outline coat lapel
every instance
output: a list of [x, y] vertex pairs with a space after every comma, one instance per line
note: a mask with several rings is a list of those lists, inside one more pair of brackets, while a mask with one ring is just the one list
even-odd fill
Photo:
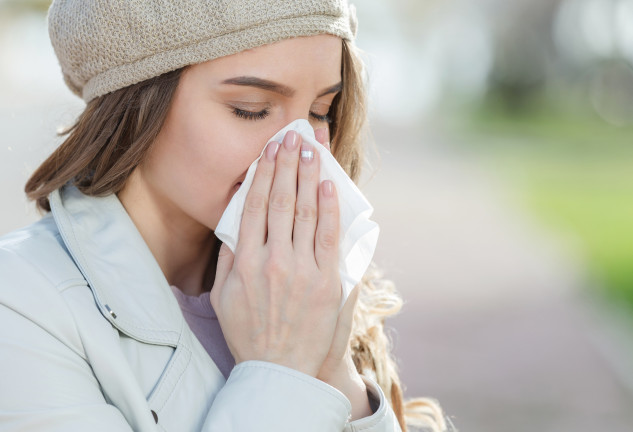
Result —
[[49, 195], [51, 210], [65, 244], [92, 291], [99, 310], [110, 323], [122, 332], [138, 340], [150, 343], [176, 346], [185, 324], [181, 311], [160, 268], [136, 227], [115, 194], [104, 197], [92, 197], [84, 195], [74, 187], [67, 186]]

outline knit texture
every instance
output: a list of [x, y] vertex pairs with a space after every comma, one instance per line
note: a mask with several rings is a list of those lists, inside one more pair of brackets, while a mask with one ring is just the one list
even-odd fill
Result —
[[202, 62], [293, 37], [331, 34], [350, 41], [354, 39], [357, 27], [354, 7], [347, 4], [346, 0], [55, 0], [50, 7], [47, 20], [52, 44], [59, 61], [66, 85], [87, 102], [94, 98], [185, 66]]

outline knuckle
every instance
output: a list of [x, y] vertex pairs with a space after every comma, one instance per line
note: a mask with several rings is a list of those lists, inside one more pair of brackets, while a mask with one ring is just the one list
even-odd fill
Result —
[[277, 169], [284, 169], [297, 170], [298, 166], [298, 158], [294, 154], [290, 154], [285, 152], [280, 152], [280, 153], [277, 159]]
[[259, 193], [250, 193], [245, 201], [244, 210], [246, 213], [261, 214], [265, 212], [266, 208], [266, 197]]
[[235, 257], [234, 264], [234, 270], [243, 278], [249, 279], [248, 278], [255, 273], [255, 254], [242, 252]]
[[317, 236], [318, 240], [318, 244], [324, 249], [330, 250], [335, 248], [337, 244], [337, 240], [336, 231], [329, 229], [325, 229], [319, 232]]
[[276, 255], [272, 255], [268, 260], [265, 267], [264, 272], [266, 276], [269, 280], [273, 280], [277, 281], [282, 280], [287, 280], [290, 274], [290, 270], [287, 264], [287, 260], [281, 258], [283, 257]]
[[333, 220], [338, 219], [339, 215], [339, 211], [338, 202], [336, 199], [329, 199], [325, 200], [319, 200], [319, 217], [327, 218]]
[[329, 277], [323, 277], [318, 285], [317, 290], [319, 294], [318, 299], [320, 303], [323, 307], [327, 307], [338, 306], [340, 302], [341, 295], [340, 284], [338, 287]]
[[317, 211], [315, 207], [311, 205], [301, 205], [296, 208], [295, 218], [299, 221], [306, 222], [314, 222], [317, 217]]
[[234, 262], [234, 268], [240, 270], [246, 266], [251, 260], [252, 259], [251, 254], [250, 254], [242, 249], [236, 254]]
[[270, 204], [271, 209], [276, 211], [285, 212], [291, 211], [291, 210], [294, 205], [294, 195], [284, 192], [274, 192], [271, 197]]
[[309, 164], [300, 164], [298, 172], [300, 178], [304, 181], [308, 180], [312, 180], [316, 182], [318, 177], [319, 171], [319, 167], [318, 152], [314, 152], [314, 159], [313, 163]]
[[302, 289], [306, 287], [310, 286], [311, 281], [309, 277], [304, 273], [298, 272], [294, 275], [293, 280], [293, 284], [296, 288], [300, 288]]
[[336, 277], [336, 279], [332, 278], [328, 279], [329, 285], [327, 300], [330, 304], [335, 306], [338, 308], [341, 302], [342, 296], [342, 290], [340, 281]]
[[218, 255], [219, 258], [225, 258], [231, 255], [233, 253], [232, 252], [228, 245], [224, 243], [223, 243], [219, 250]]
[[293, 282], [298, 286], [304, 286], [313, 285], [318, 278], [315, 277], [314, 270], [313, 268], [302, 260], [301, 260], [296, 263], [294, 268], [295, 272], [293, 278]]
[[212, 306], [216, 312], [217, 315], [219, 307], [219, 303], [218, 294], [219, 290], [213, 290], [212, 288], [210, 295], [210, 302]]
[[242, 266], [236, 273], [239, 281], [242, 286], [250, 286], [253, 281], [257, 279], [257, 275], [254, 266]]
[[260, 162], [257, 168], [257, 169], [264, 177], [269, 178], [273, 177], [275, 172], [275, 168], [274, 163], [265, 163], [269, 161], [264, 157], [261, 159], [265, 162], [263, 163]]
[[334, 199], [332, 202], [324, 204], [322, 211], [323, 215], [327, 217], [337, 218], [339, 213], [338, 208], [338, 202]]

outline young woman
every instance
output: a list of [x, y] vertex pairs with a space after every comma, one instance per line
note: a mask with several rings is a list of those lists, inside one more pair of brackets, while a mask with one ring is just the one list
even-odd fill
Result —
[[435, 403], [419, 399], [404, 405], [399, 381], [383, 329], [383, 318], [396, 312], [401, 302], [391, 286], [369, 276], [354, 290], [340, 312], [341, 289], [338, 271], [338, 211], [335, 184], [319, 181], [319, 155], [293, 131], [266, 147], [247, 198], [235, 255], [215, 238], [213, 231], [251, 163], [261, 153], [268, 138], [294, 119], [309, 119], [320, 142], [330, 149], [353, 180], [359, 175], [362, 152], [359, 136], [365, 118], [361, 66], [352, 45], [356, 25], [354, 13], [344, 0], [209, 1], [109, 0], [94, 2], [59, 0], [52, 4], [48, 19], [51, 38], [68, 87], [88, 103], [62, 145], [36, 170], [26, 185], [26, 192], [46, 214], [39, 222], [0, 238], [0, 426], [1, 430], [128, 431], [306, 431], [396, 431], [414, 423], [439, 431], [447, 428]]

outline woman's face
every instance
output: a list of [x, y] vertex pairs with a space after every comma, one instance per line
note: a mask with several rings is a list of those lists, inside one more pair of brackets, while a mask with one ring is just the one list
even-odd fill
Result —
[[189, 67], [182, 75], [164, 124], [146, 159], [138, 169], [145, 192], [176, 220], [183, 216], [211, 229], [215, 229], [223, 212], [242, 181], [250, 164], [258, 157], [269, 138], [280, 129], [295, 119], [308, 119], [315, 129], [328, 127], [328, 113], [331, 103], [341, 87], [342, 40], [334, 36], [321, 35], [289, 39]]

